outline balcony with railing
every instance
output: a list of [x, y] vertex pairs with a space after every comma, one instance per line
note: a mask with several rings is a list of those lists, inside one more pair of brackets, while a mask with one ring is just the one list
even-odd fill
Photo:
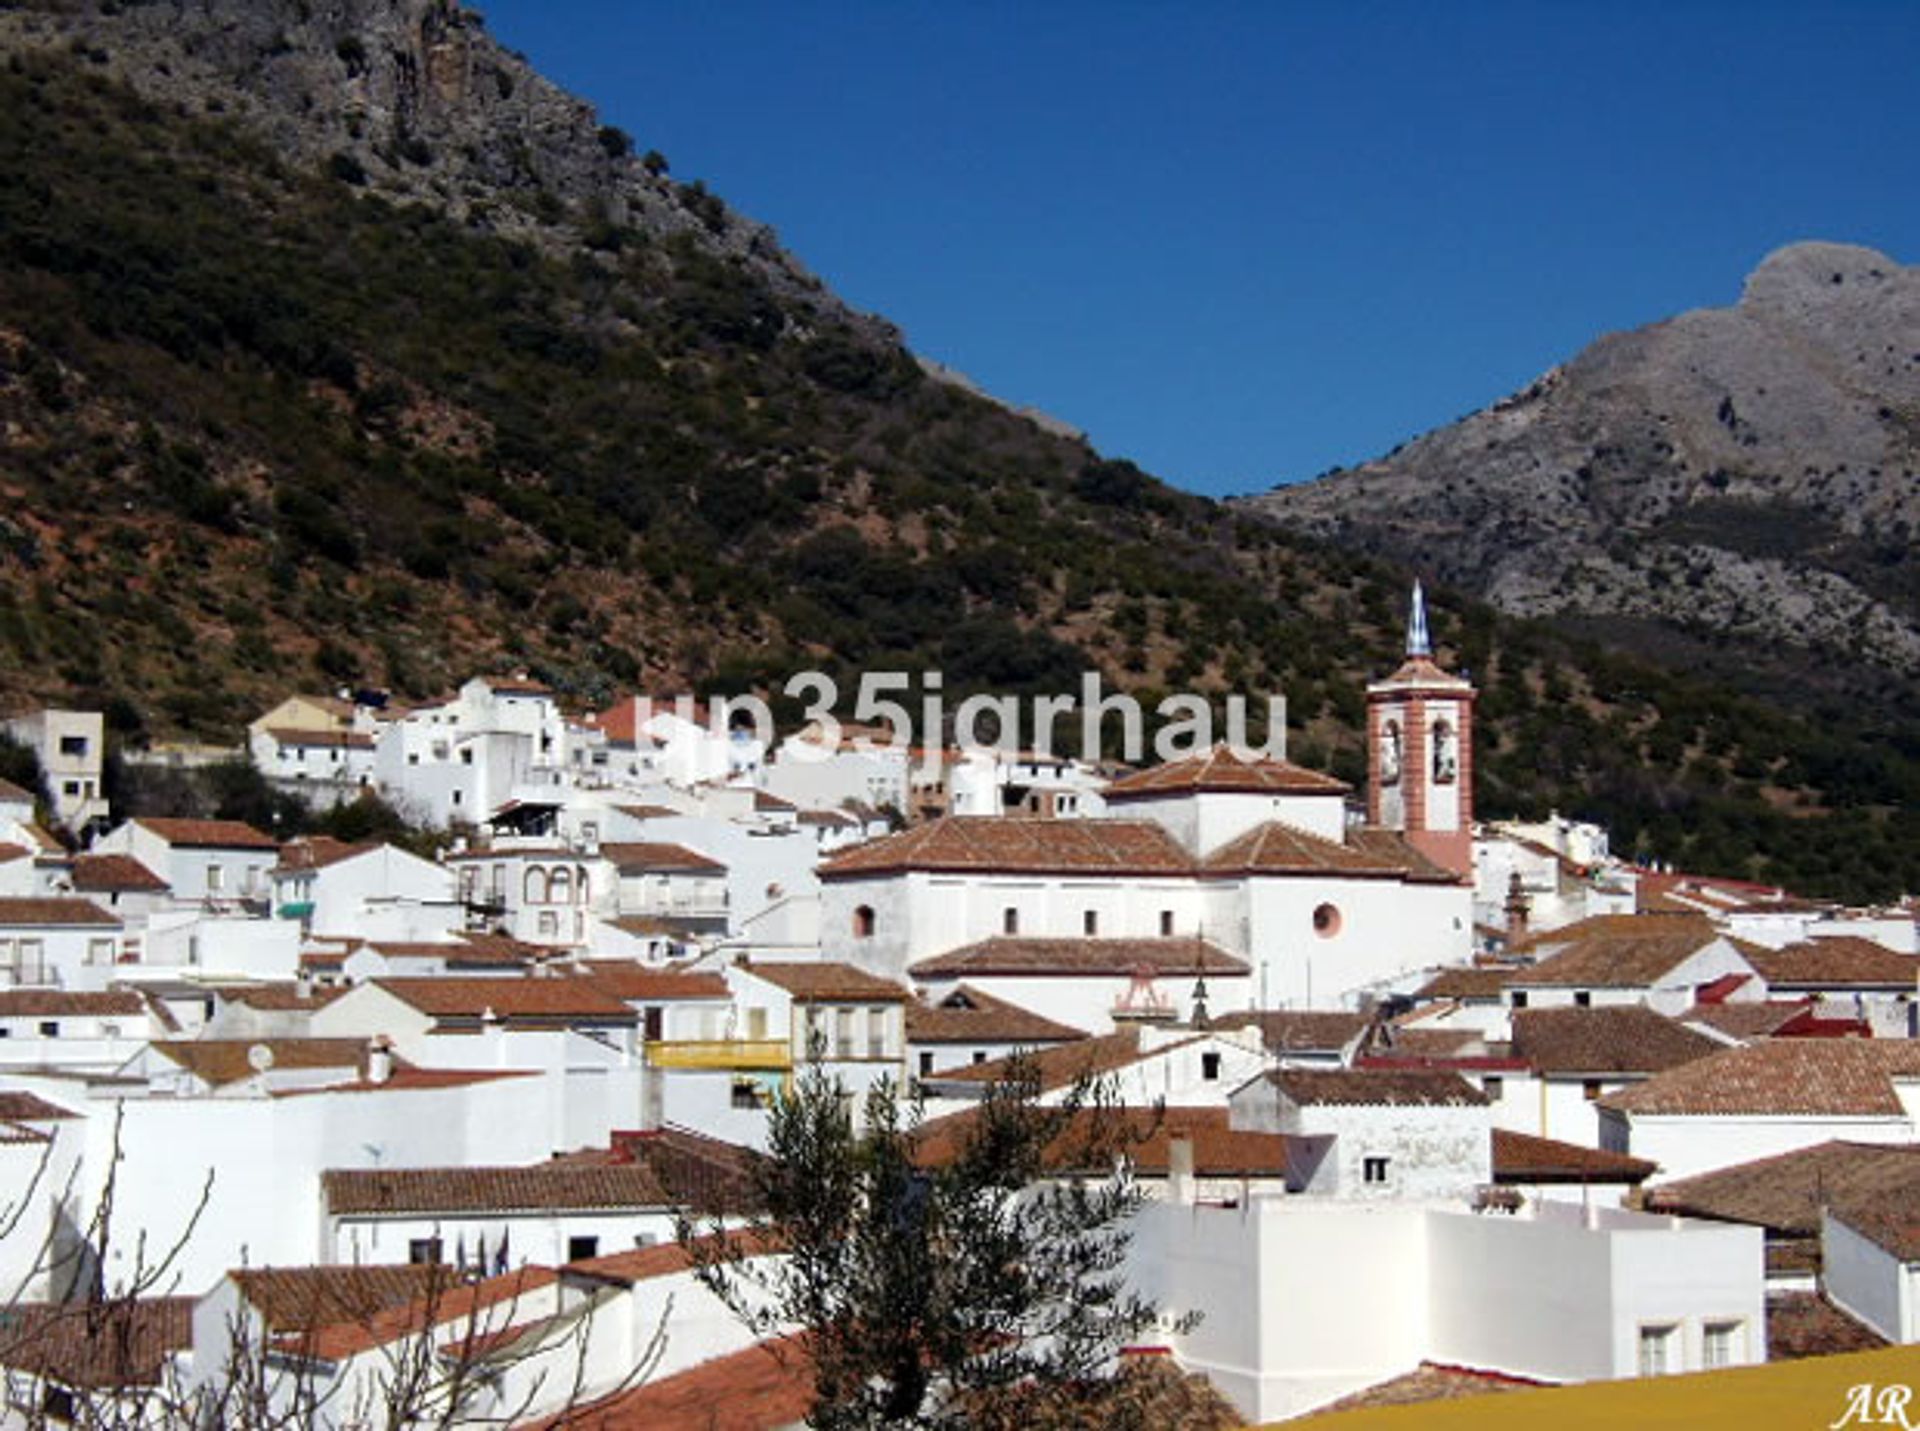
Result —
[[792, 1049], [786, 1040], [723, 1040], [656, 1040], [645, 1043], [646, 1060], [652, 1067], [703, 1070], [789, 1070], [792, 1066]]

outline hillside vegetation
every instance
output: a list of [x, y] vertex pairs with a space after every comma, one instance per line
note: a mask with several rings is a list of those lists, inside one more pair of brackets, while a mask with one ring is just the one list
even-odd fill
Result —
[[[13, 50], [0, 74], [0, 392], [0, 685], [14, 705], [48, 699], [102, 704], [123, 739], [182, 732], [224, 738], [289, 689], [384, 683], [403, 699], [438, 693], [473, 671], [528, 667], [583, 704], [626, 690], [774, 686], [796, 670], [941, 669], [948, 690], [1073, 691], [1089, 666], [1151, 697], [1167, 690], [1287, 694], [1297, 757], [1358, 777], [1363, 682], [1394, 664], [1408, 577], [1382, 561], [1338, 552], [1195, 498], [924, 372], [887, 329], [811, 288], [704, 190], [653, 178], [700, 217], [691, 227], [539, 186], [454, 208], [382, 183], [371, 162], [270, 143], [269, 130], [113, 78], [113, 27], [101, 17], [97, 41]], [[1564, 810], [1609, 821], [1625, 851], [1861, 898], [1920, 886], [1920, 753], [1907, 729], [1795, 712], [1577, 641], [1442, 591], [1435, 600], [1437, 636], [1482, 687], [1480, 806], [1489, 813]]]

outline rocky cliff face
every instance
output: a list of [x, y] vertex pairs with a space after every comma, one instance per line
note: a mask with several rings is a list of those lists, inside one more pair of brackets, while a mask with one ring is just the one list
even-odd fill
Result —
[[1480, 591], [1515, 614], [1656, 623], [1698, 634], [1782, 643], [1912, 676], [1920, 673], [1920, 577], [1912, 542], [1920, 523], [1920, 273], [1864, 247], [1806, 242], [1773, 253], [1748, 277], [1740, 302], [1603, 338], [1520, 393], [1361, 467], [1245, 500], [1246, 507], [1289, 527], [1406, 558]]
[[183, 112], [237, 119], [298, 163], [327, 165], [391, 199], [424, 202], [481, 230], [532, 240], [550, 251], [574, 247], [595, 230], [626, 228], [648, 236], [690, 235], [704, 248], [747, 264], [783, 298], [865, 329], [883, 342], [898, 339], [890, 324], [849, 310], [781, 247], [771, 229], [735, 213], [702, 186], [681, 184], [636, 153], [630, 136], [602, 124], [592, 106], [560, 89], [491, 37], [481, 16], [449, 0], [43, 0], [0, 12], [0, 48], [69, 48], [103, 72]]

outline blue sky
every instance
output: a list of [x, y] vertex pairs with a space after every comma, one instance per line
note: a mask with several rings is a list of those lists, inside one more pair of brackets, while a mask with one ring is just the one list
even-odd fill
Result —
[[1920, 5], [1904, 3], [1294, 3], [868, 0], [644, 4], [600, 0], [481, 0], [493, 32], [672, 164], [764, 223], [847, 300], [900, 323], [913, 349], [1086, 430], [1095, 445], [1195, 491], [1241, 493], [1365, 459], [1518, 388], [1601, 333], [1736, 299], [1742, 276], [1773, 248], [1804, 237], [1867, 243], [1906, 263], [1919, 259]]

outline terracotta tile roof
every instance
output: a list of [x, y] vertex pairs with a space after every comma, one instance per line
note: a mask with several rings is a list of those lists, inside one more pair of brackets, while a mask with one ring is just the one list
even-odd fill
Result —
[[169, 887], [168, 883], [133, 856], [122, 854], [78, 854], [71, 861], [71, 879], [74, 890], [84, 892], [165, 892]]
[[281, 746], [316, 748], [372, 749], [376, 742], [371, 734], [345, 730], [324, 731], [286, 727], [267, 727], [266, 734]]
[[1194, 860], [1163, 827], [1156, 822], [1106, 819], [1060, 820], [1032, 817], [947, 816], [840, 851], [821, 863], [818, 874], [824, 879], [903, 871], [1085, 873], [1149, 875], [1191, 874]]
[[756, 811], [774, 813], [793, 812], [799, 809], [796, 803], [764, 790], [755, 790], [754, 807]]
[[31, 856], [34, 852], [25, 846], [9, 842], [0, 842], [0, 864], [7, 864]]
[[836, 810], [800, 810], [796, 817], [797, 824], [838, 828], [858, 827], [862, 822], [856, 817], [844, 811]]
[[1302, 1420], [1304, 1424], [1324, 1416], [1375, 1408], [1424, 1404], [1534, 1388], [1545, 1383], [1495, 1372], [1424, 1362], [1413, 1370], [1322, 1406]]
[[1707, 1004], [1695, 1004], [1680, 1017], [1682, 1022], [1706, 1025], [1731, 1038], [1744, 1041], [1773, 1034], [1791, 1021], [1809, 1012], [1812, 1004], [1806, 1000], [1786, 1002], [1769, 1000], [1764, 1002]]
[[121, 928], [122, 921], [85, 898], [0, 898], [0, 927], [65, 926], [97, 926], [105, 928]]
[[0, 778], [0, 802], [31, 805], [35, 803], [35, 796], [24, 788], [10, 781]]
[[327, 1208], [334, 1215], [403, 1214], [441, 1215], [562, 1210], [660, 1208], [670, 1206], [672, 1199], [649, 1166], [634, 1164], [593, 1166], [539, 1164], [515, 1167], [455, 1167], [328, 1170], [320, 1175]]
[[1512, 1053], [1543, 1074], [1652, 1074], [1722, 1051], [1727, 1045], [1641, 1005], [1610, 1007], [1571, 1007], [1514, 1010], [1512, 1017]]
[[1507, 982], [1509, 987], [1646, 987], [1654, 984], [1687, 959], [1722, 936], [1705, 918], [1636, 915], [1593, 918], [1528, 940], [1521, 948], [1538, 956], [1538, 962], [1530, 968], [1515, 970]]
[[764, 1158], [752, 1149], [674, 1125], [664, 1125], [658, 1128], [636, 1132], [616, 1132], [606, 1156], [615, 1162], [630, 1161], [649, 1167], [677, 1204], [689, 1207], [704, 1215], [735, 1215], [758, 1209], [762, 1205], [757, 1183]]
[[1649, 1189], [1644, 1200], [1648, 1209], [1760, 1226], [1779, 1236], [1818, 1237], [1821, 1206], [1836, 1199], [1913, 1188], [1920, 1175], [1920, 1144], [1882, 1145], [1835, 1140], [1665, 1183]]
[[1346, 795], [1352, 787], [1333, 777], [1264, 755], [1242, 756], [1223, 743], [1203, 752], [1128, 775], [1108, 785], [1103, 794], [1111, 802], [1158, 795], [1202, 793], [1244, 793], [1278, 795]]
[[1452, 874], [1441, 870], [1389, 832], [1375, 832], [1365, 843], [1339, 843], [1279, 821], [1271, 821], [1250, 830], [1201, 859], [1199, 868], [1207, 874], [1322, 875], [1331, 873], [1358, 877], [1396, 879], [1410, 878], [1456, 880]]
[[184, 848], [205, 848], [278, 850], [278, 842], [242, 821], [139, 817], [134, 822], [172, 845]]
[[1498, 1000], [1502, 998], [1507, 980], [1517, 971], [1510, 967], [1488, 966], [1443, 968], [1412, 995], [1417, 1000]]
[[372, 984], [417, 1010], [439, 1019], [478, 1019], [488, 1012], [507, 1022], [576, 1019], [601, 1023], [633, 1023], [638, 1016], [625, 1003], [586, 979], [559, 977], [459, 977], [392, 977], [372, 980]]
[[323, 835], [295, 839], [281, 846], [279, 862], [274, 869], [274, 874], [288, 874], [319, 870], [379, 849], [379, 842], [348, 843]]
[[0, 1323], [0, 1365], [47, 1380], [70, 1389], [100, 1389], [157, 1385], [171, 1355], [191, 1348], [193, 1296], [59, 1303], [12, 1303]]
[[673, 808], [657, 804], [627, 804], [613, 807], [621, 813], [637, 820], [678, 817], [682, 812]]
[[599, 845], [599, 855], [623, 873], [660, 872], [725, 873], [726, 864], [679, 844], [668, 842], [610, 843]]
[[[1066, 1119], [1042, 1156], [1053, 1172], [1108, 1172], [1114, 1151], [1123, 1151], [1137, 1176], [1164, 1177], [1169, 1173], [1171, 1142], [1183, 1136], [1192, 1144], [1194, 1174], [1199, 1177], [1284, 1179], [1299, 1160], [1292, 1150], [1293, 1140], [1285, 1135], [1232, 1129], [1226, 1107], [1173, 1106], [1160, 1110], [1139, 1107], [1084, 1109]], [[921, 1166], [942, 1167], [958, 1158], [979, 1118], [977, 1110], [967, 1110], [925, 1123], [915, 1150], [915, 1159]], [[1089, 1149], [1099, 1149], [1106, 1159], [1101, 1167], [1081, 1167]]]
[[1371, 1024], [1369, 1015], [1353, 1011], [1297, 1011], [1251, 1011], [1222, 1014], [1214, 1019], [1214, 1026], [1223, 1031], [1244, 1028], [1258, 1028], [1268, 1049], [1276, 1053], [1303, 1052], [1337, 1053], [1358, 1042]]
[[371, 1265], [355, 1264], [233, 1270], [229, 1273], [244, 1299], [258, 1312], [269, 1334], [297, 1333], [345, 1323], [360, 1323], [383, 1311], [406, 1306], [446, 1284], [453, 1273], [447, 1267], [430, 1264]]
[[903, 985], [844, 963], [754, 962], [740, 966], [746, 971], [784, 990], [797, 1002], [908, 1002], [912, 996]]
[[264, 1046], [273, 1053], [272, 1070], [340, 1069], [352, 1073], [364, 1072], [368, 1043], [361, 1038], [273, 1038], [265, 1039], [226, 1039], [154, 1040], [152, 1049], [213, 1087], [229, 1085], [256, 1075], [249, 1056], [255, 1047]]
[[800, 1343], [785, 1339], [719, 1357], [683, 1372], [646, 1383], [543, 1424], [535, 1431], [557, 1431], [562, 1424], [571, 1431], [770, 1431], [804, 1422], [813, 1409], [815, 1397], [813, 1364]]
[[149, 1011], [139, 993], [129, 990], [83, 991], [34, 988], [0, 990], [0, 1017], [110, 1017], [143, 1016]]
[[1353, 1069], [1328, 1070], [1296, 1068], [1275, 1070], [1265, 1075], [1286, 1097], [1298, 1106], [1336, 1106], [1449, 1107], [1486, 1106], [1488, 1099], [1456, 1071]]
[[1366, 1053], [1375, 1059], [1436, 1060], [1491, 1057], [1495, 1055], [1484, 1034], [1472, 1028], [1431, 1027], [1384, 1023], [1375, 1026], [1366, 1046]]
[[615, 997], [630, 1003], [728, 999], [731, 992], [723, 975], [713, 972], [693, 972], [663, 969], [623, 960], [588, 960], [579, 965], [579, 974]]
[[1894, 1077], [1920, 1077], [1920, 1041], [1847, 1039], [1770, 1039], [1731, 1048], [1660, 1073], [1645, 1083], [1601, 1097], [1597, 1105], [1641, 1115], [1712, 1116], [1716, 1115], [1899, 1116], [1904, 1110], [1892, 1082]]
[[1906, 1263], [1920, 1262], [1920, 1170], [1916, 1170], [1901, 1186], [1857, 1191], [1834, 1195], [1829, 1210], [1831, 1215], [1899, 1261]]
[[1492, 1166], [1495, 1183], [1606, 1183], [1639, 1184], [1657, 1170], [1656, 1162], [1522, 1133], [1497, 1128], [1492, 1131]]
[[1209, 941], [1192, 937], [1152, 938], [1034, 938], [998, 936], [915, 962], [908, 971], [916, 978], [1001, 975], [1068, 976], [1102, 975], [1124, 977], [1144, 972], [1174, 975], [1236, 975], [1249, 973], [1249, 965]]
[[1349, 847], [1384, 862], [1404, 867], [1409, 880], [1428, 883], [1460, 883], [1460, 875], [1435, 863], [1411, 844], [1401, 832], [1373, 827], [1360, 827], [1347, 831], [1347, 843]]
[[49, 832], [37, 823], [27, 822], [20, 827], [43, 855], [64, 856], [67, 852], [64, 846]]
[[265, 1012], [303, 1012], [323, 1007], [348, 991], [342, 986], [312, 986], [303, 993], [295, 982], [255, 985], [219, 985], [214, 990], [222, 1001]]
[[778, 1251], [783, 1244], [773, 1234], [752, 1229], [700, 1236], [688, 1241], [665, 1242], [567, 1263], [564, 1270], [569, 1274], [629, 1285], [686, 1272], [696, 1265], [695, 1250], [714, 1251], [729, 1249], [727, 1256], [751, 1257]]
[[906, 1014], [906, 1038], [911, 1044], [970, 1044], [1011, 1043], [1031, 1046], [1084, 1039], [1087, 1034], [962, 983], [934, 1004], [918, 1002], [909, 1005]]
[[1770, 1292], [1766, 1302], [1767, 1332], [1767, 1357], [1770, 1362], [1874, 1350], [1889, 1345], [1887, 1340], [1815, 1292]]
[[52, 1103], [31, 1092], [12, 1090], [0, 1090], [0, 1121], [15, 1122], [35, 1122], [79, 1118], [81, 1114]]
[[[1111, 1033], [1020, 1055], [1020, 1059], [1034, 1072], [1042, 1092], [1068, 1087], [1081, 1077], [1097, 1078], [1194, 1040], [1180, 1040], [1143, 1053], [1140, 1029], [1127, 1028]], [[1012, 1073], [1016, 1058], [1011, 1056], [941, 1072], [936, 1081], [970, 1084], [983, 1084], [1001, 1081]]]
[[326, 1095], [428, 1091], [470, 1086], [512, 1079], [539, 1076], [538, 1070], [528, 1069], [414, 1068], [397, 1059], [388, 1079], [375, 1083], [363, 1076], [348, 1082], [330, 1083], [323, 1087], [276, 1089], [270, 1095], [277, 1098], [292, 1098]]
[[1748, 960], [1772, 988], [1821, 989], [1868, 987], [1912, 992], [1920, 982], [1920, 957], [1898, 953], [1874, 942], [1853, 935], [1813, 939], [1774, 950], [1756, 949], [1747, 955]]

